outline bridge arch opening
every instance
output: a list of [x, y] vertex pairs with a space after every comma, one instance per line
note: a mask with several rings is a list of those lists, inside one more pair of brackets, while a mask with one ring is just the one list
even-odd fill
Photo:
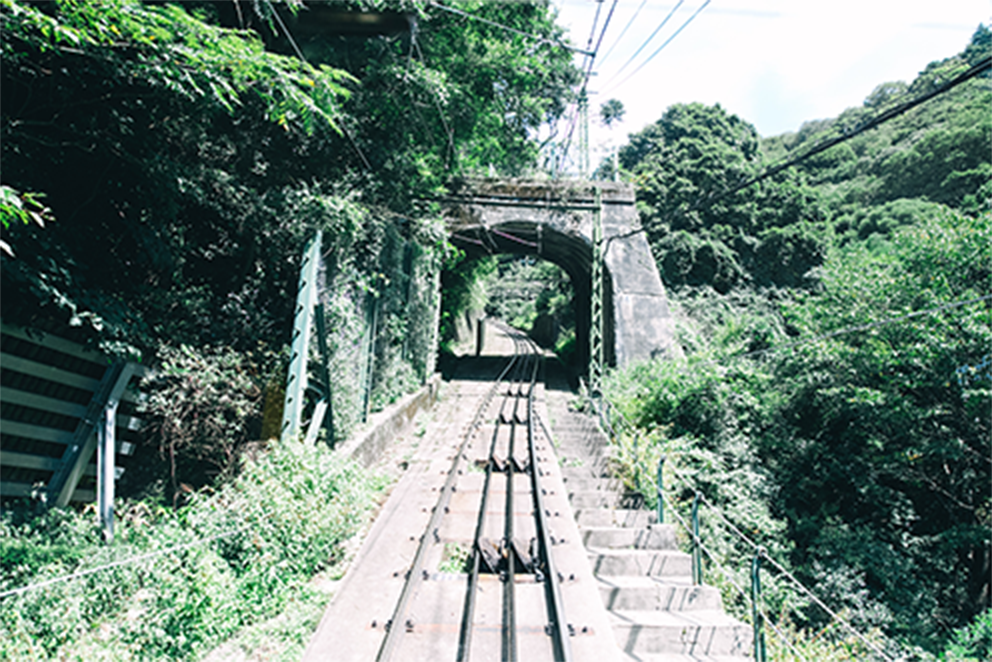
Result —
[[[565, 232], [548, 224], [522, 217], [491, 225], [461, 226], [449, 235], [450, 242], [466, 253], [466, 258], [470, 260], [503, 255], [526, 256], [556, 264], [568, 277], [572, 288], [576, 343], [572, 363], [582, 373], [588, 364], [591, 302], [591, 271], [592, 249], [590, 241], [582, 235]], [[605, 362], [610, 365], [616, 365], [612, 278], [608, 268], [604, 268], [603, 306]]]

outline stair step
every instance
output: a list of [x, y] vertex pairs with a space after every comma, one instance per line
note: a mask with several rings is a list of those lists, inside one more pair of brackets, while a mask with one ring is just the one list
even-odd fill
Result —
[[573, 510], [577, 522], [580, 528], [591, 527], [612, 527], [616, 526], [623, 527], [642, 528], [647, 526], [656, 518], [652, 511], [640, 510], [593, 508], [578, 508], [573, 505]]
[[717, 610], [702, 610], [678, 612], [647, 610], [613, 610], [609, 614], [617, 643], [624, 652], [642, 659], [641, 654], [659, 654], [699, 656], [746, 656], [751, 649], [753, 632], [750, 626]]
[[630, 662], [753, 662], [753, 657], [741, 655], [678, 655], [667, 653], [641, 653], [634, 655], [621, 652], [621, 658]]
[[714, 587], [703, 585], [696, 585], [667, 578], [627, 576], [600, 577], [598, 580], [603, 601], [608, 610], [658, 610], [675, 611], [722, 610], [722, 601], [719, 591]]
[[620, 497], [617, 493], [609, 491], [583, 491], [579, 492], [569, 492], [569, 501], [573, 509], [604, 508], [613, 508], [619, 505]]
[[654, 524], [647, 527], [641, 528], [608, 526], [604, 527], [586, 527], [582, 530], [583, 542], [587, 548], [632, 549], [658, 549], [677, 550], [675, 528], [670, 525], [658, 525]]
[[691, 576], [691, 557], [683, 552], [666, 550], [614, 549], [586, 548], [595, 575], [612, 577], [616, 575], [682, 577]]
[[617, 491], [621, 484], [618, 480], [614, 479], [590, 476], [575, 476], [564, 480], [565, 487], [570, 492], [597, 491]]

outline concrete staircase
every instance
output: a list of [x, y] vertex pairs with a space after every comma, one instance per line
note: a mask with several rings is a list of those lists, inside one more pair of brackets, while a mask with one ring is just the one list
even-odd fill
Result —
[[[563, 423], [561, 435], [555, 426], [566, 489], [605, 605], [608, 610], [617, 643], [627, 660], [683, 662], [745, 662], [751, 653], [752, 632], [750, 626], [724, 614], [719, 593], [714, 587], [691, 585], [691, 556], [678, 550], [673, 526], [656, 524], [654, 512], [625, 508], [617, 481], [609, 477], [605, 438], [586, 417], [549, 402], [552, 417]], [[568, 433], [581, 428], [582, 434]]]

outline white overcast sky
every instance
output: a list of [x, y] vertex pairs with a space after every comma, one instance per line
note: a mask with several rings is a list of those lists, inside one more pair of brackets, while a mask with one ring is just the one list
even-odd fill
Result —
[[[761, 135], [770, 136], [797, 130], [804, 121], [835, 116], [848, 107], [860, 105], [878, 83], [899, 80], [909, 82], [932, 61], [951, 56], [962, 51], [981, 22], [989, 26], [992, 5], [986, 0], [714, 0], [663, 49], [627, 83], [616, 86], [663, 44], [706, 0], [686, 0], [642, 52], [617, 76], [620, 69], [676, 5], [677, 1], [648, 0], [621, 40], [617, 40], [643, 0], [619, 0], [602, 43], [589, 87], [591, 145], [625, 141], [627, 135], [658, 119], [669, 105], [686, 102], [717, 103], [755, 126]], [[597, 0], [551, 0], [574, 45], [586, 47], [597, 6]], [[619, 98], [627, 110], [623, 123], [610, 132], [598, 125], [599, 107], [607, 98]], [[603, 0], [599, 23], [601, 27], [613, 0]]]

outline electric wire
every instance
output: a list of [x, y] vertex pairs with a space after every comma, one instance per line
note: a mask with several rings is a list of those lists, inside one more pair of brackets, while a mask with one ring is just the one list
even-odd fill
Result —
[[[683, 216], [710, 206], [720, 200], [741, 190], [775, 175], [789, 167], [794, 166], [828, 149], [853, 138], [884, 123], [941, 94], [945, 93], [992, 68], [992, 55], [983, 59], [947, 82], [927, 92], [879, 113], [852, 129], [846, 130], [842, 135], [821, 141], [799, 155], [768, 167], [761, 173], [721, 192], [712, 192], [701, 196], [684, 211], [678, 210], [668, 216], [665, 221], [674, 216]], [[612, 241], [626, 238], [660, 226], [663, 221], [643, 225], [639, 228], [609, 237], [604, 248], [604, 255]]]
[[[592, 50], [592, 44], [595, 34], [602, 6], [602, 0], [596, 3], [596, 10], [586, 47], [586, 60], [590, 65], [595, 56]], [[584, 62], [583, 68], [585, 68], [585, 64]]]
[[[272, 0], [265, 0], [288, 41], [299, 59], [312, 68], [312, 66], [302, 52], [288, 28], [279, 15], [272, 4]], [[372, 172], [373, 168], [364, 153], [359, 146], [343, 121], [337, 124], [360, 158], [367, 171]]]
[[668, 45], [710, 4], [711, 0], [706, 0], [675, 32], [666, 39], [659, 48], [655, 51], [640, 65], [624, 79], [620, 82], [612, 86], [610, 89], [615, 89], [621, 86], [628, 81], [649, 63]]
[[[446, 161], [449, 168], [456, 155], [453, 130], [447, 120], [442, 107], [439, 93], [434, 86], [429, 86], [432, 93], [433, 100], [448, 140], [448, 145], [449, 153]], [[413, 41], [413, 45], [420, 57], [421, 62], [424, 66], [429, 68], [422, 50], [414, 36]]]
[[684, 2], [684, 0], [680, 0], [670, 11], [656, 28], [634, 53], [618, 70], [613, 77], [604, 87], [608, 87], [616, 77], [620, 75], [626, 67], [630, 65], [647, 46], [667, 23]]
[[290, 43], [299, 60], [308, 64], [309, 63], [303, 54], [297, 43], [289, 31], [286, 25], [270, 0], [266, 0], [267, 3], [272, 14]]
[[246, 531], [248, 527], [240, 527], [231, 531], [209, 537], [192, 543], [188, 543], [123, 559], [85, 570], [78, 571], [51, 579], [9, 590], [0, 592], [0, 600], [27, 592], [95, 574], [110, 569], [127, 565], [204, 545], [215, 540], [231, 536]]
[[789, 159], [784, 162], [769, 168], [764, 172], [720, 194], [714, 201], [772, 176], [785, 169], [878, 126], [947, 91], [977, 76], [992, 67], [992, 56], [985, 58], [949, 81], [919, 96], [881, 112], [851, 130], [845, 130], [842, 135], [816, 143], [813, 147], [799, 156]]
[[587, 51], [571, 46], [562, 42], [550, 39], [522, 31], [488, 19], [483, 18], [467, 12], [436, 2], [428, 2], [427, 7], [435, 7], [444, 11], [511, 32], [542, 43], [562, 48], [574, 52], [585, 55], [590, 55]]
[[585, 76], [584, 88], [588, 86], [588, 82], [592, 74], [592, 70], [595, 59], [600, 48], [611, 21], [611, 20], [619, 0], [613, 0], [595, 47], [589, 57], [589, 64]]
[[[603, 38], [608, 27], [618, 1], [614, 0], [594, 50], [588, 54], [588, 65], [585, 72], [582, 85], [572, 118], [561, 157], [558, 162], [555, 177], [559, 176], [566, 160], [571, 144], [572, 137], [579, 118], [579, 105], [584, 101], [588, 103], [587, 93], [588, 83], [592, 73], [592, 69], [595, 61], [596, 52], [602, 44]], [[599, 7], [598, 5], [597, 12], [589, 38], [589, 43], [591, 46], [595, 31], [596, 25], [598, 21]]]
[[616, 47], [622, 40], [627, 31], [634, 22], [646, 4], [648, 0], [642, 0], [641, 4], [638, 7], [613, 44], [600, 59], [599, 66], [602, 67], [603, 63], [610, 55]]

